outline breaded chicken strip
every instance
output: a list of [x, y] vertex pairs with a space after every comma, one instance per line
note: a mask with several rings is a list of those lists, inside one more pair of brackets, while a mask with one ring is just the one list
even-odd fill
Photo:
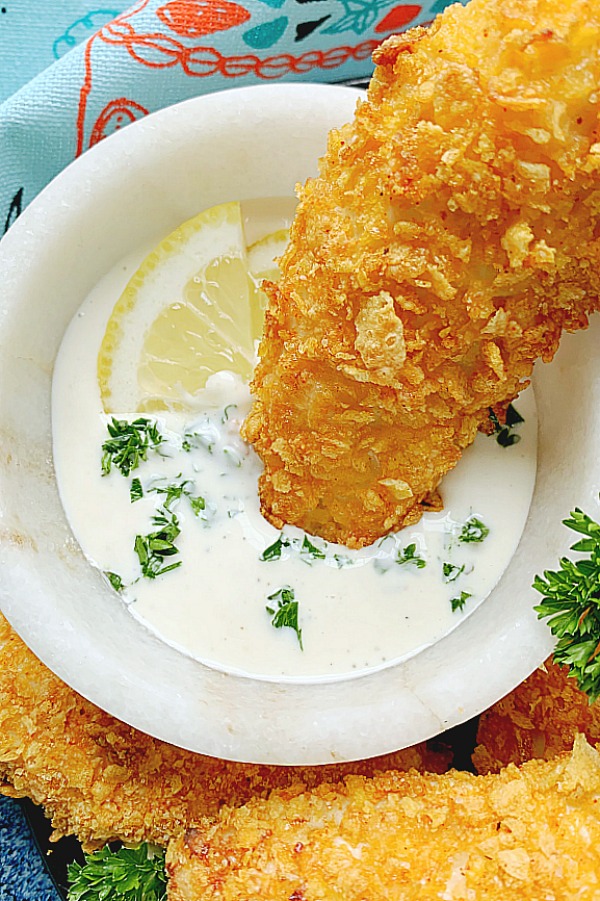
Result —
[[243, 430], [265, 463], [260, 489], [264, 515], [278, 527], [289, 522], [334, 541], [357, 547], [419, 519], [440, 482], [487, 421], [490, 407], [507, 405], [528, 381], [535, 358], [552, 359], [562, 331], [584, 328], [600, 293], [600, 239], [597, 226], [600, 207], [600, 0], [473, 0], [465, 7], [452, 5], [431, 26], [388, 39], [375, 53], [376, 69], [366, 102], [360, 104], [354, 122], [331, 134], [319, 177], [305, 184], [282, 267], [281, 283], [267, 286], [270, 300], [253, 388], [257, 399]]
[[267, 800], [254, 800], [244, 807], [222, 813], [216, 824], [207, 823], [174, 841], [167, 850], [168, 901], [318, 901], [440, 901], [543, 901], [600, 899], [600, 755], [580, 737], [570, 754], [551, 762], [534, 761], [484, 778], [454, 771], [441, 776], [389, 773], [370, 779], [349, 776], [341, 786], [321, 785], [311, 792], [277, 791]]
[[533, 758], [551, 759], [571, 747], [575, 734], [583, 732], [591, 743], [600, 743], [600, 702], [590, 704], [588, 696], [579, 689], [574, 678], [568, 676], [568, 668], [556, 666], [550, 659], [544, 667], [538, 669], [513, 691], [480, 716], [476, 746], [472, 759], [478, 773], [496, 772], [509, 763], [519, 764]]
[[54, 826], [54, 838], [73, 833], [87, 846], [99, 845], [116, 838], [132, 843], [148, 840], [161, 844], [202, 817], [216, 815], [221, 805], [238, 806], [254, 796], [265, 797], [271, 789], [301, 783], [309, 788], [325, 780], [337, 780], [352, 772], [371, 774], [389, 767], [443, 772], [449, 766], [449, 754], [444, 749], [430, 750], [425, 744], [366, 761], [321, 767], [293, 768], [233, 763], [185, 751], [150, 737], [106, 714], [65, 685], [34, 656], [0, 614], [0, 793], [13, 797], [28, 797], [43, 805]]

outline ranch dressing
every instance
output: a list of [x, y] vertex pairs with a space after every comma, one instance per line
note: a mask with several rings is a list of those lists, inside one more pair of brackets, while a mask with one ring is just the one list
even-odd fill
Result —
[[[261, 464], [255, 452], [240, 439], [239, 428], [252, 403], [248, 389], [232, 372], [216, 373], [196, 400], [194, 412], [153, 416], [163, 441], [127, 478], [114, 468], [107, 477], [101, 474], [102, 444], [108, 439], [107, 424], [111, 419], [102, 409], [96, 371], [98, 348], [114, 304], [147, 249], [122, 261], [93, 288], [67, 330], [56, 363], [53, 387], [54, 462], [61, 499], [73, 532], [89, 561], [104, 572], [117, 574], [123, 585], [120, 596], [133, 616], [167, 643], [215, 668], [256, 677], [311, 680], [356, 675], [392, 664], [439, 640], [482, 603], [502, 574], [516, 549], [527, 515], [534, 484], [536, 464], [536, 419], [533, 392], [529, 388], [515, 404], [525, 421], [518, 426], [519, 443], [502, 448], [493, 437], [479, 436], [442, 484], [443, 512], [425, 514], [418, 524], [358, 551], [324, 542], [290, 526], [279, 532], [260, 515], [257, 487]], [[176, 554], [164, 561], [181, 565], [153, 579], [142, 577], [134, 539], [154, 531], [153, 516], [177, 520]], [[280, 227], [279, 211], [263, 204], [253, 226], [264, 234]], [[279, 602], [289, 603], [290, 590], [296, 607], [297, 625], [275, 625]], [[480, 541], [461, 541], [461, 535], [475, 536], [480, 522], [490, 532]], [[183, 486], [180, 497], [164, 507], [168, 486]], [[131, 482], [138, 478], [144, 496], [131, 502]], [[115, 418], [132, 421], [140, 415], [124, 410]]]

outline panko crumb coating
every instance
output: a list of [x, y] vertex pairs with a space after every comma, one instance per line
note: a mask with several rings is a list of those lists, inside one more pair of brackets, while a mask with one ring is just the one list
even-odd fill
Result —
[[596, 0], [473, 0], [447, 8], [433, 25], [390, 38], [375, 53], [376, 68], [366, 102], [359, 103], [354, 122], [331, 134], [319, 176], [302, 187], [290, 242], [281, 262], [281, 283], [267, 286], [270, 302], [253, 387], [256, 401], [243, 429], [266, 465], [259, 483], [263, 513], [277, 528], [288, 522], [328, 539], [357, 548], [419, 519], [424, 509], [439, 503], [435, 489], [487, 421], [490, 407], [504, 408], [528, 382], [535, 359], [552, 360], [562, 331], [584, 328], [597, 305], [600, 285], [600, 134], [600, 3]]
[[369, 779], [349, 776], [343, 785], [321, 785], [309, 792], [275, 791], [268, 800], [256, 800], [237, 810], [224, 810], [216, 823], [206, 823], [175, 840], [168, 848], [169, 901], [335, 901], [505, 901], [597, 901], [600, 897], [600, 754], [579, 736], [571, 753], [551, 761], [530, 761], [519, 769], [511, 765], [497, 775], [479, 776], [453, 771], [441, 776], [388, 773]]
[[264, 797], [273, 789], [297, 785], [312, 787], [325, 780], [335, 781], [350, 773], [372, 774], [388, 768], [446, 771], [450, 763], [450, 751], [440, 745], [434, 750], [423, 744], [369, 760], [318, 767], [280, 767], [229, 762], [183, 750], [149, 736], [117, 720], [77, 694], [49, 670], [31, 652], [0, 613], [0, 793], [14, 798], [27, 797], [42, 805], [52, 822], [55, 840], [66, 834], [75, 834], [85, 847], [96, 847], [116, 838], [132, 844], [145, 840], [165, 845], [169, 839], [204, 817], [215, 816], [223, 804], [238, 806], [255, 796]]
[[571, 748], [576, 733], [583, 733], [591, 743], [600, 743], [600, 702], [590, 703], [588, 696], [581, 691], [566, 667], [558, 666], [549, 659], [544, 666], [537, 669], [521, 684], [480, 716], [477, 737], [477, 744], [472, 757], [477, 772], [484, 774], [498, 771], [509, 763], [520, 764], [532, 758], [551, 759]]

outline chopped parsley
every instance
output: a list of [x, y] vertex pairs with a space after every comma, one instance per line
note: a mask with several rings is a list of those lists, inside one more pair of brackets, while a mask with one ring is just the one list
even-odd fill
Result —
[[183, 480], [164, 486], [155, 486], [149, 489], [150, 492], [164, 495], [163, 508], [171, 513], [171, 505], [185, 496], [189, 501], [194, 515], [199, 516], [201, 512], [205, 510], [206, 505], [204, 497], [192, 495], [194, 484], [193, 480]]
[[489, 408], [489, 417], [492, 423], [497, 443], [503, 447], [510, 447], [517, 443], [521, 440], [521, 436], [513, 430], [516, 426], [524, 422], [524, 418], [520, 415], [513, 405], [509, 404], [506, 411], [505, 422], [504, 426], [499, 420], [498, 417], [492, 408]]
[[207, 452], [212, 455], [214, 446], [215, 440], [213, 435], [213, 440], [206, 434], [198, 432], [186, 432], [183, 437], [182, 442], [182, 450], [189, 453], [196, 448], [204, 448]]
[[282, 534], [277, 539], [262, 552], [259, 559], [265, 562], [269, 562], [281, 559], [282, 549], [289, 547], [290, 543], [289, 539]]
[[264, 562], [269, 562], [280, 560], [284, 549], [291, 548], [298, 551], [300, 558], [307, 562], [319, 559], [326, 559], [326, 551], [314, 545], [305, 534], [301, 543], [299, 539], [290, 538], [282, 533], [277, 539], [262, 552], [259, 559]]
[[267, 600], [277, 602], [276, 606], [266, 606], [266, 610], [272, 618], [271, 621], [272, 626], [277, 629], [287, 627], [293, 629], [296, 634], [301, 651], [303, 650], [302, 637], [302, 631], [299, 627], [298, 616], [298, 603], [295, 599], [295, 594], [294, 589], [288, 586], [285, 586], [268, 596]]
[[124, 591], [125, 585], [121, 576], [111, 571], [104, 571], [103, 574], [110, 584], [115, 591], [120, 592]]
[[68, 901], [166, 901], [165, 851], [144, 843], [136, 848], [121, 847], [116, 852], [106, 846], [100, 850], [84, 855], [84, 865], [75, 862], [68, 865]]
[[313, 560], [320, 559], [325, 559], [326, 555], [325, 551], [317, 547], [310, 541], [305, 534], [300, 549], [300, 556], [305, 558], [307, 557]]
[[159, 432], [156, 423], [146, 418], [139, 418], [130, 423], [125, 420], [118, 420], [113, 417], [107, 424], [107, 428], [110, 438], [103, 443], [101, 463], [102, 469], [102, 475], [108, 475], [114, 466], [126, 477], [139, 466], [140, 460], [146, 460], [149, 449], [157, 449], [163, 441], [163, 437]]
[[349, 557], [345, 555], [335, 554], [334, 553], [333, 558], [338, 568], [343, 568], [355, 565], [354, 564], [354, 561]]
[[472, 515], [464, 524], [460, 533], [458, 536], [458, 540], [464, 543], [481, 543], [489, 534], [489, 529], [481, 520]]
[[416, 553], [416, 543], [411, 543], [405, 547], [402, 551], [399, 551], [395, 562], [401, 565], [409, 563], [412, 564], [419, 569], [426, 567], [426, 560], [421, 556]]
[[237, 409], [237, 404], [228, 404], [224, 409], [221, 421], [224, 425], [229, 419], [229, 415], [230, 415], [229, 411]]
[[588, 695], [591, 703], [600, 698], [600, 525], [577, 507], [563, 523], [568, 528], [584, 536], [571, 546], [571, 550], [587, 555], [575, 561], [566, 557], [560, 558], [558, 571], [544, 571], [543, 577], [536, 575], [532, 587], [543, 596], [541, 603], [534, 608], [540, 619], [547, 618], [550, 631], [558, 639], [553, 655], [556, 664], [568, 666], [582, 691]]
[[459, 596], [455, 597], [450, 600], [452, 612], [462, 611], [466, 602], [473, 595], [470, 593], [463, 590]]
[[449, 583], [453, 582], [465, 571], [465, 565], [460, 566], [444, 561], [442, 569], [444, 582]]
[[131, 483], [130, 488], [130, 497], [131, 503], [134, 503], [142, 498], [144, 495], [143, 487], [139, 478], [134, 478]]
[[164, 507], [152, 518], [153, 525], [158, 526], [156, 530], [146, 535], [135, 535], [134, 550], [138, 557], [143, 577], [153, 579], [175, 569], [181, 565], [181, 560], [169, 564], [165, 561], [180, 552], [174, 543], [180, 533], [179, 522], [176, 516], [168, 508]]

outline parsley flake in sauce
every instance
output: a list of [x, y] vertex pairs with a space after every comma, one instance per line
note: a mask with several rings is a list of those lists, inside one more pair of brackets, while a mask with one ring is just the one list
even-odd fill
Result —
[[444, 582], [449, 583], [453, 582], [465, 571], [465, 565], [460, 566], [444, 561], [442, 569]]
[[490, 530], [481, 520], [472, 515], [464, 524], [458, 538], [459, 541], [465, 543], [478, 543], [483, 541], [489, 534]]
[[300, 649], [303, 650], [302, 635], [302, 631], [299, 627], [298, 616], [298, 603], [295, 599], [295, 594], [294, 589], [288, 586], [285, 586], [268, 596], [267, 600], [277, 602], [277, 607], [266, 605], [266, 610], [272, 618], [271, 623], [274, 628], [281, 628], [288, 627], [295, 631], [298, 641]]
[[156, 450], [164, 440], [158, 429], [156, 423], [146, 418], [138, 418], [130, 423], [125, 420], [118, 420], [113, 416], [107, 426], [110, 438], [103, 442], [101, 463], [102, 469], [102, 475], [108, 475], [114, 466], [126, 477], [139, 466], [140, 460], [146, 460], [149, 449]]
[[400, 565], [407, 564], [412, 564], [419, 569], [426, 567], [426, 560], [421, 556], [416, 553], [416, 543], [411, 543], [402, 550], [398, 552], [396, 559], [396, 563]]
[[462, 590], [459, 596], [455, 597], [450, 600], [452, 612], [462, 611], [466, 602], [473, 595], [470, 593]]
[[134, 478], [131, 483], [130, 488], [130, 498], [132, 504], [143, 498], [144, 494], [143, 488], [141, 482], [139, 478]]
[[154, 579], [180, 566], [181, 560], [171, 563], [166, 563], [167, 559], [179, 553], [179, 551], [174, 542], [180, 533], [179, 522], [176, 516], [164, 506], [152, 519], [152, 523], [159, 528], [145, 536], [137, 534], [134, 543], [134, 550], [138, 557], [143, 577], [150, 579]]

